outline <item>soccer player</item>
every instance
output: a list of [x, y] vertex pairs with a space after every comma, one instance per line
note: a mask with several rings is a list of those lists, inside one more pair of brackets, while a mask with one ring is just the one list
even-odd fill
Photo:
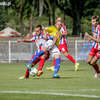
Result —
[[98, 78], [100, 74], [100, 70], [98, 65], [97, 62], [100, 58], [100, 25], [98, 24], [99, 22], [99, 16], [92, 16], [91, 22], [92, 24], [92, 35], [89, 35], [86, 31], [85, 36], [87, 37], [94, 42], [92, 42], [92, 47], [87, 59], [87, 63], [89, 64], [94, 68], [95, 72], [94, 76], [97, 78]]
[[36, 53], [36, 54], [33, 58], [31, 62], [30, 62], [26, 65], [28, 69], [29, 67], [29, 70], [33, 62], [37, 60], [40, 56], [44, 54], [48, 51], [50, 52], [50, 55], [51, 53], [54, 58], [55, 56], [56, 61], [55, 66], [55, 70], [53, 76], [53, 78], [59, 78], [59, 75], [57, 74], [59, 70], [60, 66], [60, 61], [61, 63], [60, 56], [60, 52], [58, 48], [57, 47], [59, 44], [60, 39], [61, 35], [61, 33], [59, 31], [60, 25], [55, 25], [57, 26], [52, 26], [45, 29], [47, 33], [48, 31], [49, 35], [49, 40], [46, 41], [46, 42], [40, 51], [41, 52]]
[[[75, 71], [79, 71], [78, 70], [79, 63], [76, 63], [75, 59], [69, 54], [68, 53], [68, 45], [67, 47], [68, 40], [66, 39], [67, 33], [66, 27], [65, 26], [62, 22], [62, 18], [60, 17], [59, 16], [56, 20], [56, 24], [62, 24], [61, 25], [60, 31], [62, 35], [60, 39], [59, 45], [59, 49], [61, 53], [63, 53], [65, 57], [67, 57], [74, 65], [75, 63]], [[49, 70], [54, 71], [54, 67], [53, 67], [55, 64], [55, 60], [54, 58], [53, 65], [53, 66], [46, 69]], [[58, 22], [59, 22], [60, 23], [58, 23]]]
[[[35, 42], [37, 46], [36, 54], [37, 53], [41, 50], [42, 45], [44, 45], [45, 41], [46, 43], [47, 38], [45, 34], [43, 32], [42, 26], [41, 25], [37, 25], [35, 28], [35, 32], [36, 32], [31, 39], [26, 38], [28, 39], [19, 39], [18, 42]], [[46, 59], [48, 59], [49, 53], [47, 52], [48, 53], [41, 56], [35, 61], [33, 62], [31, 67], [32, 67], [38, 63], [39, 61], [39, 64], [37, 76], [39, 76], [43, 74], [43, 73], [42, 69]], [[29, 70], [32, 70], [28, 68], [27, 67], [26, 73], [24, 77], [20, 77], [23, 79], [24, 78], [29, 78]], [[34, 54], [31, 60], [33, 59], [35, 55]], [[31, 62], [31, 61], [30, 60], [30, 62]]]

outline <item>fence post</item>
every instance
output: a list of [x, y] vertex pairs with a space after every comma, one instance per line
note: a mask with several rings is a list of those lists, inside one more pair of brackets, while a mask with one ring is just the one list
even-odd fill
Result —
[[11, 41], [9, 39], [9, 50], [8, 48], [9, 52], [9, 65], [11, 62]]
[[75, 59], [77, 63], [77, 42], [79, 41], [75, 40]]

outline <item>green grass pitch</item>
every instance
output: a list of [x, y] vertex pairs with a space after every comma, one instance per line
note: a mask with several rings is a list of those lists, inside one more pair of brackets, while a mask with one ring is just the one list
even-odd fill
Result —
[[67, 63], [63, 62], [61, 63], [61, 67], [59, 73], [59, 75], [62, 77], [59, 79], [53, 79], [52, 76], [53, 72], [46, 71], [46, 67], [50, 66], [52, 64], [50, 63], [46, 63], [43, 69], [44, 69], [44, 74], [40, 77], [35, 77], [29, 76], [31, 77], [27, 80], [19, 80], [18, 78], [23, 75], [25, 74], [25, 64], [0, 64], [0, 100], [74, 100], [100, 100], [100, 78], [94, 78], [93, 73], [93, 69], [88, 65], [84, 63], [80, 63], [79, 70], [80, 71], [75, 72], [74, 70], [74, 66], [72, 63], [66, 62]]

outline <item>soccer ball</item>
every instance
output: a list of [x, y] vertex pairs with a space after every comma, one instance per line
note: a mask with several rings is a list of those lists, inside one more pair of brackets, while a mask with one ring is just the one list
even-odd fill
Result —
[[53, 41], [52, 40], [48, 40], [45, 44], [44, 46], [48, 49], [46, 50], [50, 50], [52, 47]]
[[31, 67], [30, 75], [32, 75], [34, 77], [38, 72], [38, 70], [37, 69], [33, 67], [32, 69]]

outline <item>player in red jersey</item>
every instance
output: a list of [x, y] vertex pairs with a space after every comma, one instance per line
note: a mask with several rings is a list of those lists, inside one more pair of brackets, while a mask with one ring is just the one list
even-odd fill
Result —
[[[67, 32], [66, 27], [62, 22], [62, 18], [60, 17], [59, 16], [56, 20], [56, 25], [58, 21], [59, 23], [57, 24], [61, 24], [61, 26], [60, 31], [62, 35], [60, 40], [59, 47], [60, 52], [62, 52], [66, 58], [67, 57], [74, 65], [75, 63], [75, 71], [79, 71], [78, 70], [79, 63], [76, 63], [75, 59], [69, 54], [68, 53], [68, 49], [67, 42], [68, 44], [67, 36]], [[54, 58], [53, 65], [53, 66], [46, 69], [49, 70], [54, 71], [54, 67], [53, 67], [55, 64], [55, 60]]]
[[98, 24], [99, 22], [99, 16], [92, 16], [91, 22], [92, 24], [92, 35], [89, 35], [86, 31], [85, 36], [87, 37], [94, 42], [92, 42], [92, 47], [90, 52], [88, 56], [87, 63], [89, 64], [94, 68], [95, 72], [94, 76], [97, 78], [98, 78], [100, 74], [100, 70], [98, 65], [97, 62], [100, 58], [100, 25]]

